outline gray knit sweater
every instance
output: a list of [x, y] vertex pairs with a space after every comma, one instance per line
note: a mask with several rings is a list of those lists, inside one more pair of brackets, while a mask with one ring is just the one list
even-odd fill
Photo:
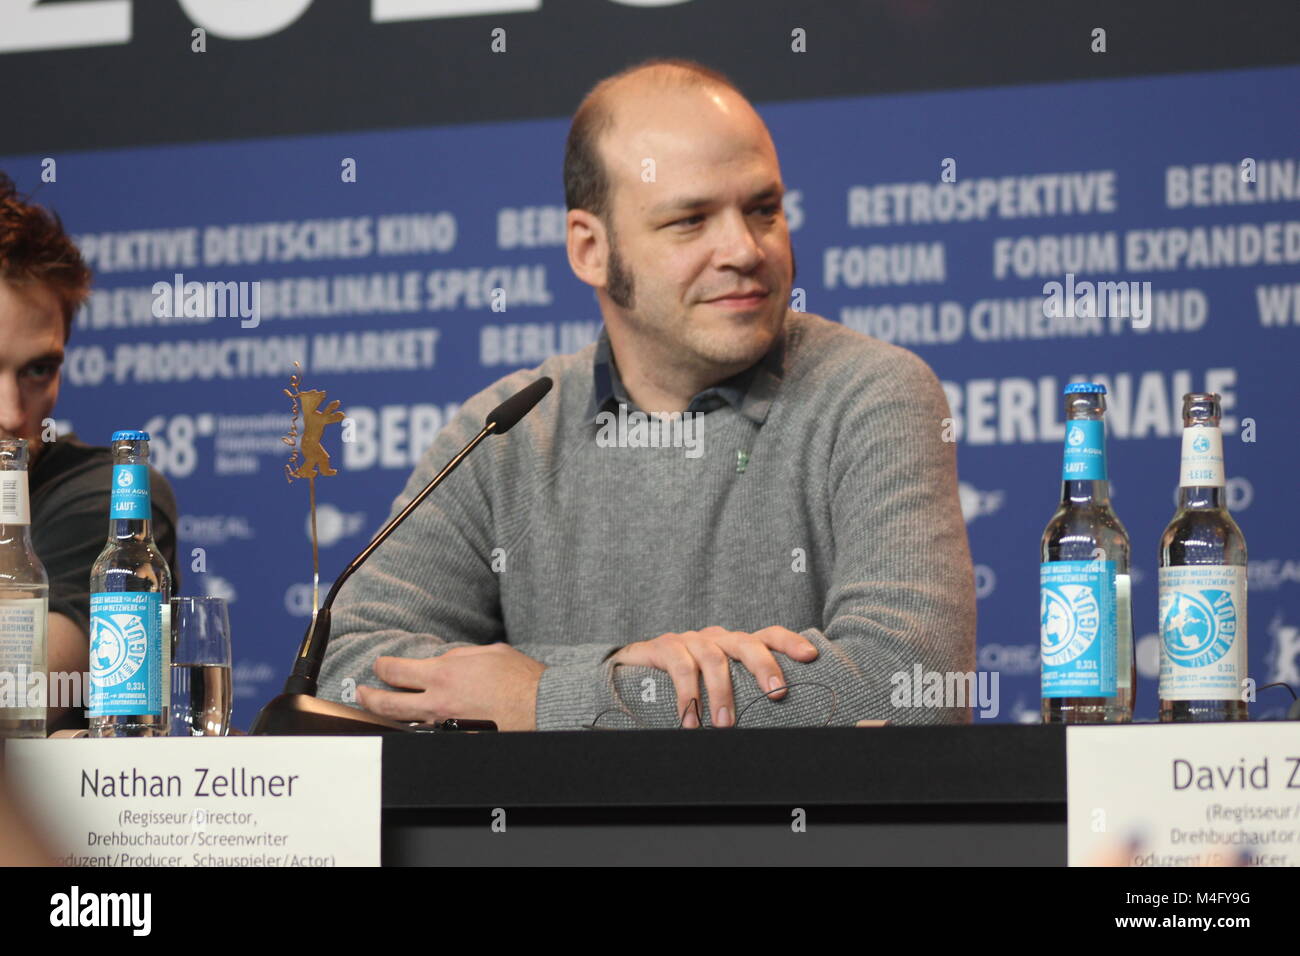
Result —
[[[536, 719], [540, 731], [600, 727], [674, 727], [680, 723], [672, 682], [663, 670], [607, 663], [608, 656], [627, 643], [714, 625], [748, 632], [779, 624], [808, 637], [821, 653], [807, 664], [776, 654], [791, 690], [780, 703], [762, 698], [754, 677], [737, 662], [730, 664], [738, 713], [753, 699], [739, 726], [807, 726], [875, 718], [903, 724], [967, 721], [968, 709], [894, 706], [890, 698], [903, 674], [972, 672], [976, 615], [972, 563], [957, 494], [955, 446], [942, 438], [949, 409], [934, 372], [915, 354], [813, 315], [788, 312], [784, 354], [773, 400], [758, 420], [725, 403], [698, 420], [700, 447], [608, 447], [591, 413], [594, 345], [508, 376], [471, 398], [433, 442], [392, 507], [396, 514], [479, 429], [491, 408], [541, 374], [554, 378], [554, 390], [509, 434], [487, 439], [340, 591], [319, 695], [336, 701], [347, 697], [345, 679], [382, 688], [371, 667], [376, 656], [430, 657], [457, 646], [504, 641], [546, 665], [538, 689]], [[705, 725], [710, 722], [707, 695], [700, 709]]]

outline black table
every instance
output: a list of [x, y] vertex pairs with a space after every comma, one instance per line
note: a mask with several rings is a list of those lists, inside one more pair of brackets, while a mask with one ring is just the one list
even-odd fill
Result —
[[[1058, 726], [989, 725], [985, 726], [647, 731], [580, 731], [561, 733], [398, 735], [383, 739], [383, 860], [386, 865], [727, 864], [1064, 865], [1066, 861], [1065, 729]], [[804, 810], [805, 832], [794, 832], [795, 809]]]

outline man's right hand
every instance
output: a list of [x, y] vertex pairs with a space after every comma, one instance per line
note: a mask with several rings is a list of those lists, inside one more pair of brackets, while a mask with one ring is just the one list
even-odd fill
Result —
[[[730, 660], [740, 662], [754, 675], [761, 690], [768, 691], [784, 687], [786, 683], [783, 673], [771, 651], [779, 651], [804, 664], [819, 656], [816, 646], [799, 634], [781, 626], [772, 626], [752, 633], [733, 631], [714, 625], [699, 631], [668, 633], [623, 647], [610, 658], [615, 664], [650, 666], [667, 672], [675, 685], [678, 716], [684, 715], [683, 727], [700, 726], [692, 700], [701, 701], [699, 680], [702, 674], [709, 698], [712, 725], [716, 727], [729, 727], [735, 724], [736, 710], [730, 672]], [[770, 694], [770, 699], [777, 700], [785, 695], [785, 690]]]

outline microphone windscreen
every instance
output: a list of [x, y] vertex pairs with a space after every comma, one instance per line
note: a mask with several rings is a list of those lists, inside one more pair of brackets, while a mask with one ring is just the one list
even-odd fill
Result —
[[549, 391], [553, 384], [552, 379], [544, 376], [526, 387], [496, 407], [486, 418], [485, 425], [495, 424], [494, 433], [503, 434], [509, 430], [530, 411]]

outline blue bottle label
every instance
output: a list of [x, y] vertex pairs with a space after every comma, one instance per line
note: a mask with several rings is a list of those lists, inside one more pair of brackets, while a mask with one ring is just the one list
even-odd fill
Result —
[[1163, 700], [1242, 700], [1242, 680], [1247, 677], [1247, 569], [1243, 566], [1189, 565], [1159, 568], [1159, 617], [1161, 633], [1161, 655], [1159, 697]]
[[1117, 629], [1115, 561], [1059, 561], [1040, 564], [1040, 641], [1042, 676], [1042, 696], [1051, 698], [1072, 697], [1112, 697], [1116, 696]]
[[1063, 480], [1107, 480], [1104, 423], [1099, 420], [1077, 420], [1066, 422], [1065, 450], [1062, 476]]
[[161, 595], [157, 592], [111, 592], [90, 595], [90, 660], [91, 690], [88, 716], [162, 715], [162, 654]]
[[149, 472], [147, 464], [116, 464], [113, 471], [110, 511], [110, 519], [149, 519], [151, 515]]

